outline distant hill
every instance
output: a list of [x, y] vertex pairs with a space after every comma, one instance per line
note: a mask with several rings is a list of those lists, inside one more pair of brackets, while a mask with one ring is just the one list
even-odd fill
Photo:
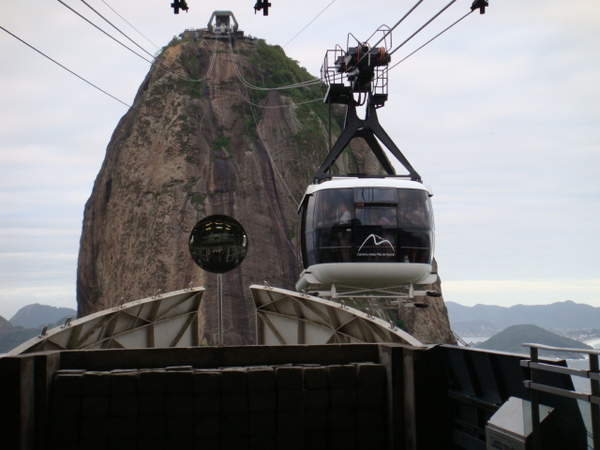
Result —
[[489, 337], [501, 331], [499, 328], [487, 321], [483, 320], [473, 320], [471, 321], [463, 322], [463, 321], [451, 323], [452, 331], [462, 337]]
[[28, 328], [19, 327], [13, 327], [9, 332], [2, 336], [0, 336], [0, 353], [5, 353], [15, 348], [24, 342], [40, 334], [42, 329]]
[[77, 313], [74, 309], [68, 308], [63, 308], [38, 304], [31, 304], [20, 309], [10, 320], [11, 324], [14, 326], [20, 326], [24, 328], [40, 328], [47, 324], [52, 324], [65, 317], [70, 316], [75, 318]]
[[[512, 325], [489, 339], [476, 345], [477, 348], [510, 352], [515, 353], [529, 353], [528, 348], [522, 346], [525, 343], [534, 343], [557, 347], [583, 349], [592, 349], [592, 347], [578, 341], [560, 336], [535, 325], [529, 324]], [[540, 356], [555, 356], [561, 358], [570, 358], [572, 359], [581, 358], [581, 355], [574, 353], [570, 354], [559, 352], [555, 353], [544, 351], [540, 351]]]
[[4, 318], [0, 316], [0, 353], [4, 353], [10, 351], [24, 342], [40, 334], [45, 324], [50, 329], [60, 325], [64, 323], [66, 317], [76, 317], [77, 313], [74, 309], [57, 307], [38, 304], [31, 304], [22, 308], [8, 321]]
[[561, 330], [595, 328], [600, 328], [600, 307], [593, 307], [589, 305], [576, 303], [572, 301], [567, 301], [544, 305], [517, 305], [510, 307], [505, 307], [489, 305], [478, 305], [471, 307], [464, 306], [453, 302], [446, 302], [452, 329], [460, 335], [472, 335], [471, 333], [478, 329], [477, 321], [484, 322], [493, 329], [502, 330], [515, 324], [529, 323], [546, 329]]
[[[47, 324], [49, 330], [65, 323], [66, 317], [74, 317], [74, 314], [69, 314], [68, 316], [64, 316], [53, 322], [45, 322], [45, 324], [37, 327], [32, 327], [14, 326], [0, 315], [0, 353], [5, 353], [15, 348], [26, 341], [36, 336], [40, 335], [45, 325]], [[66, 308], [54, 308], [57, 309], [73, 311]]]
[[10, 333], [13, 328], [12, 324], [4, 318], [5, 317], [0, 316], [0, 339], [2, 339], [6, 334]]

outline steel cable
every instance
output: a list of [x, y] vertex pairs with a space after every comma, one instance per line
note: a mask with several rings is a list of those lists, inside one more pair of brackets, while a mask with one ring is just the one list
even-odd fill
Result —
[[80, 1], [85, 5], [97, 15], [122, 35], [141, 50], [154, 59], [154, 55], [153, 55], [136, 42], [121, 30], [115, 25], [107, 19], [99, 12], [90, 5], [84, 0]]
[[183, 81], [194, 82], [203, 82], [206, 78], [206, 74], [204, 77], [197, 79], [193, 79], [189, 77], [182, 76], [178, 74], [169, 68], [157, 61], [158, 60], [151, 55], [153, 60], [148, 59], [129, 47], [101, 28], [100, 27], [65, 3], [61, 0], [56, 0], [61, 4], [78, 16], [108, 37], [135, 55], [139, 57], [153, 66], [155, 66], [164, 71], [169, 73], [175, 77]]
[[100, 0], [119, 17], [126, 23], [141, 36], [145, 39], [157, 49], [160, 50], [160, 47], [157, 45], [147, 37], [139, 30], [128, 21], [112, 7], [104, 0]]
[[11, 36], [41, 55], [60, 67], [78, 78], [99, 91], [129, 108], [134, 109], [139, 112], [139, 111], [127, 103], [123, 101], [81, 76], [57, 61], [43, 52], [19, 37], [14, 34], [5, 28], [0, 25], [0, 29], [1, 29]]
[[[401, 44], [389, 53], [390, 56], [407, 43], [414, 37], [430, 24], [445, 11], [453, 4], [458, 0], [452, 0], [443, 8], [416, 31], [408, 38]], [[471, 10], [469, 14], [473, 11]]]
[[463, 16], [446, 28], [429, 40], [412, 52], [399, 61], [388, 69], [388, 72], [413, 55], [446, 32], [463, 20], [471, 14], [475, 10], [472, 10]]
[[319, 17], [337, 0], [333, 0], [320, 12], [304, 27], [295, 35], [285, 44], [281, 47], [284, 48], [290, 43], [304, 31]]

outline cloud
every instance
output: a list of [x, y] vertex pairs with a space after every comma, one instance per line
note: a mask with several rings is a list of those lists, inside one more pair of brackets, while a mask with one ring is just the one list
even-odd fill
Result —
[[[30, 242], [25, 245], [19, 245], [17, 249], [9, 249], [0, 253], [0, 315], [9, 320], [20, 308], [33, 303], [37, 303], [58, 306], [64, 306], [76, 309], [76, 305], [74, 293], [75, 283], [75, 274], [73, 270], [77, 257], [76, 253], [63, 253], [64, 249], [61, 245], [61, 233], [54, 230], [48, 230], [46, 236], [40, 236], [39, 231], [34, 231]], [[49, 239], [53, 242], [53, 246], [44, 252], [35, 251], [36, 245], [40, 239]], [[33, 251], [15, 251], [29, 247]], [[42, 243], [38, 248], [45, 248]]]

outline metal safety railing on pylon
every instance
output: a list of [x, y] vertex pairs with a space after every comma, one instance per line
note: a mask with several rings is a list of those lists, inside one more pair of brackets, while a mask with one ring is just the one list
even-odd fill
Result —
[[[571, 398], [589, 403], [591, 412], [591, 435], [594, 449], [600, 450], [600, 380], [599, 359], [600, 351], [553, 347], [539, 344], [522, 344], [530, 349], [530, 360], [521, 360], [521, 366], [530, 369], [530, 380], [525, 380], [524, 384], [526, 388], [531, 390], [531, 409], [533, 450], [541, 449], [539, 401], [539, 393], [543, 392], [567, 398]], [[578, 392], [546, 385], [540, 382], [540, 372], [550, 372], [574, 376], [589, 379], [590, 385], [590, 393]], [[572, 368], [543, 363], [539, 359], [539, 350], [548, 350], [555, 352], [575, 353], [587, 355], [589, 362], [589, 369]]]

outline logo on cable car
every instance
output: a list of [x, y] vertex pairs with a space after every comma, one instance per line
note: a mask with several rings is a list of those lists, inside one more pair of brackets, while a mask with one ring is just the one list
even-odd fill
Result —
[[[375, 234], [370, 234], [363, 242], [357, 251], [357, 256], [389, 256], [395, 254], [395, 249], [390, 241], [379, 236]], [[365, 246], [368, 248], [362, 251]]]

